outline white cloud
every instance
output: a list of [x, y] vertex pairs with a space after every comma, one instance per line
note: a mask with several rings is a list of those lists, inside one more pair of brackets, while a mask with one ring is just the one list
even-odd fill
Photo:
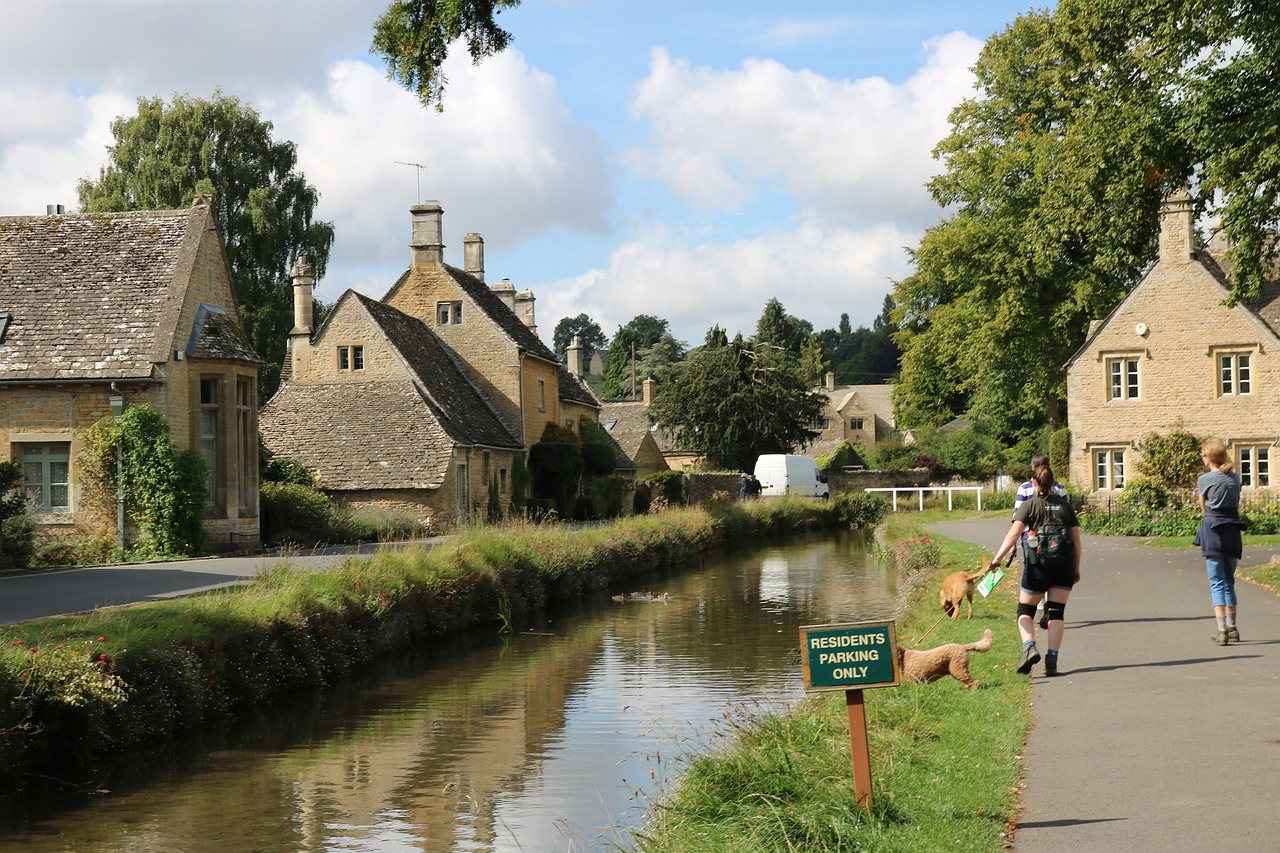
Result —
[[835, 226], [817, 217], [807, 217], [793, 230], [778, 229], [754, 238], [718, 244], [689, 242], [687, 236], [659, 224], [637, 239], [621, 245], [610, 255], [607, 268], [590, 271], [539, 293], [539, 330], [548, 341], [559, 319], [584, 312], [597, 321], [608, 335], [641, 312], [669, 320], [674, 335], [694, 346], [702, 343], [706, 330], [718, 323], [731, 337], [738, 331], [750, 337], [768, 299], [778, 298], [789, 314], [810, 321], [816, 330], [837, 327], [841, 313], [848, 313], [854, 326], [866, 325], [880, 313], [884, 297], [891, 289], [891, 280], [907, 275], [907, 259], [901, 247], [914, 244], [919, 237], [886, 223], [858, 230]]
[[633, 153], [633, 162], [690, 201], [707, 207], [741, 204], [763, 185], [778, 185], [821, 213], [849, 224], [869, 224], [888, 218], [916, 226], [936, 210], [922, 184], [938, 169], [930, 151], [947, 131], [948, 109], [972, 91], [971, 66], [981, 46], [977, 39], [957, 33], [927, 41], [925, 66], [900, 86], [875, 76], [853, 81], [830, 79], [806, 70], [792, 70], [772, 60], [747, 60], [738, 70], [714, 70], [672, 58], [662, 47], [653, 49], [650, 74], [640, 85], [631, 107], [633, 117], [650, 123], [650, 141], [643, 151]]

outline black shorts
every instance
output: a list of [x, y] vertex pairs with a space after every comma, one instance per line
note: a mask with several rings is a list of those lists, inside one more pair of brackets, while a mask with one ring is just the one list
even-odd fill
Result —
[[1032, 592], [1044, 593], [1053, 588], [1065, 589], [1069, 590], [1073, 588], [1075, 580], [1075, 569], [1071, 566], [1060, 568], [1051, 568], [1039, 565], [1033, 565], [1024, 559], [1024, 568], [1020, 584], [1022, 588]]

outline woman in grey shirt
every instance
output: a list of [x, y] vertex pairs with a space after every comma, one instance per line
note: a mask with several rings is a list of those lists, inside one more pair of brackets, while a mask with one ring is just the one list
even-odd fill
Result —
[[1224, 443], [1217, 439], [1209, 439], [1202, 444], [1201, 457], [1209, 470], [1198, 478], [1199, 501], [1204, 516], [1194, 542], [1199, 545], [1206, 563], [1217, 628], [1213, 639], [1220, 647], [1240, 640], [1236, 622], [1237, 600], [1235, 590], [1235, 570], [1242, 551], [1242, 524], [1239, 514], [1240, 478], [1233, 470]]

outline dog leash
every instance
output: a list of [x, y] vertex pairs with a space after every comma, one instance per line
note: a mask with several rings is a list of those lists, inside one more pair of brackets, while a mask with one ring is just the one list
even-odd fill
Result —
[[918, 646], [932, 631], [947, 615], [945, 611], [922, 636], [914, 643], [912, 647]]

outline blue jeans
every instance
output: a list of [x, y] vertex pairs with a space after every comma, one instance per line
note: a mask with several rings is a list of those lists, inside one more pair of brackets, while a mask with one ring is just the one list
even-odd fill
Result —
[[1221, 555], [1209, 555], [1205, 557], [1212, 598], [1213, 605], [1235, 607], [1237, 602], [1234, 586], [1235, 574], [1238, 559]]

